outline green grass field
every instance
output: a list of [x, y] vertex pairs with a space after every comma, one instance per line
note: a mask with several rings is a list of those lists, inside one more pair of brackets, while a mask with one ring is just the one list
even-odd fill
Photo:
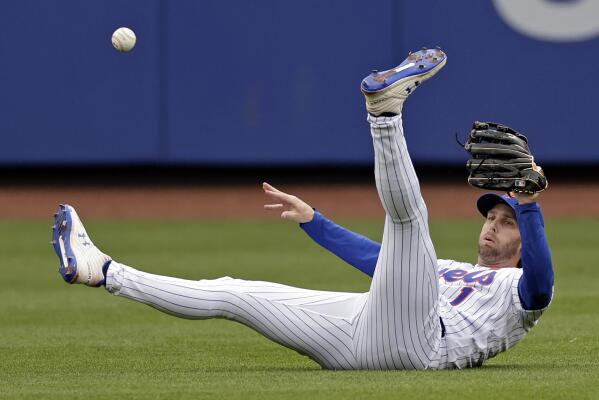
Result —
[[[341, 372], [320, 370], [315, 362], [268, 341], [247, 327], [224, 320], [194, 321], [178, 319], [98, 289], [66, 285], [57, 274], [57, 261], [50, 245], [50, 221], [0, 222], [0, 398], [122, 398], [131, 399], [176, 398], [276, 399], [387, 398], [534, 399], [599, 398], [599, 281], [597, 236], [599, 220], [589, 220], [549, 220], [547, 224], [556, 270], [555, 298], [552, 306], [529, 336], [514, 349], [489, 361], [483, 368], [458, 371], [381, 372], [365, 371]], [[346, 291], [367, 291], [369, 279], [318, 247], [291, 224], [278, 221], [211, 222], [89, 221], [86, 225], [95, 243], [118, 260], [146, 271], [193, 279], [212, 278], [227, 275], [247, 279], [270, 280], [302, 287]], [[431, 228], [439, 257], [473, 261], [480, 221], [434, 220]], [[377, 240], [382, 227], [380, 221], [350, 220], [344, 224]]]

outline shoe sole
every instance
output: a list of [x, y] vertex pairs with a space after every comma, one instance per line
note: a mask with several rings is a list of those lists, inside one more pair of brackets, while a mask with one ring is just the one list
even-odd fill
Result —
[[[416, 81], [414, 86], [418, 86], [422, 80], [430, 78], [434, 75], [446, 64], [447, 58], [446, 54], [440, 49], [424, 49], [417, 52], [412, 53], [398, 66], [392, 69], [381, 72], [374, 72], [364, 79], [361, 84], [361, 90], [366, 94], [380, 93], [396, 86], [412, 80]], [[412, 88], [407, 88], [408, 91]]]
[[60, 261], [60, 266], [59, 271], [63, 279], [68, 283], [73, 283], [77, 276], [77, 261], [71, 246], [70, 239], [72, 224], [72, 219], [69, 206], [61, 204], [58, 211], [54, 216], [54, 221], [52, 243], [55, 251]]

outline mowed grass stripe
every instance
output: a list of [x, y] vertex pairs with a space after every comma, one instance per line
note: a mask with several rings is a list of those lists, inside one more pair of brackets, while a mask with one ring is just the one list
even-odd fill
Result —
[[[547, 229], [556, 268], [556, 298], [539, 325], [518, 347], [489, 361], [483, 368], [460, 371], [415, 372], [323, 371], [311, 360], [269, 341], [242, 325], [223, 320], [193, 321], [174, 318], [137, 303], [109, 295], [103, 290], [64, 284], [57, 273], [57, 261], [51, 247], [48, 221], [0, 222], [0, 398], [87, 398], [125, 397], [130, 399], [175, 398], [279, 399], [292, 398], [330, 399], [335, 398], [446, 398], [450, 397], [499, 399], [529, 397], [542, 398], [597, 398], [599, 394], [599, 337], [597, 247], [594, 233], [599, 231], [599, 220], [571, 220], [549, 219]], [[226, 275], [247, 279], [268, 280], [309, 288], [345, 291], [368, 291], [369, 279], [311, 242], [295, 225], [277, 221], [208, 222], [92, 221], [85, 223], [94, 242], [118, 260], [147, 271], [191, 279], [213, 278]], [[430, 226], [439, 257], [475, 262], [477, 239], [481, 221], [435, 220]], [[377, 241], [383, 228], [380, 220], [349, 220], [341, 222]]]

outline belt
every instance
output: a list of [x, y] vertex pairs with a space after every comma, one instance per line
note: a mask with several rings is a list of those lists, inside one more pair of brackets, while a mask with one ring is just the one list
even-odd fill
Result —
[[440, 319], [441, 331], [441, 337], [445, 337], [446, 330], [445, 326], [441, 317], [438, 319]]

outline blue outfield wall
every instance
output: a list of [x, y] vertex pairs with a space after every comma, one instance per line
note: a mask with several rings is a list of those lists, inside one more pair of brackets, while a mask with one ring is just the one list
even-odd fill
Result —
[[[372, 69], [387, 69], [401, 62], [409, 50], [438, 45], [448, 52], [448, 67], [411, 97], [404, 110], [404, 124], [414, 162], [462, 164], [467, 156], [455, 143], [455, 132], [466, 135], [473, 120], [489, 120], [505, 123], [527, 135], [540, 163], [599, 163], [599, 137], [593, 119], [599, 108], [596, 94], [599, 88], [599, 0], [498, 0], [480, 1], [307, 0], [292, 2], [273, 0], [246, 1], [186, 0], [18, 0], [0, 0], [0, 165], [94, 164], [293, 165], [327, 164], [360, 165], [372, 163], [371, 145], [359, 82]], [[110, 47], [111, 32], [121, 25], [131, 27], [139, 38], [133, 52], [122, 55]]]

